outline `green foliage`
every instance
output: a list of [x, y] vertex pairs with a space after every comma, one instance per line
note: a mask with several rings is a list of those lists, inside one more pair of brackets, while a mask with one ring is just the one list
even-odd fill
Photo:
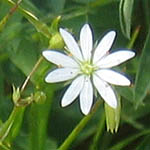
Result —
[[132, 12], [134, 4], [134, 0], [120, 0], [119, 13], [120, 17], [119, 15], [120, 19], [120, 23], [122, 31], [125, 36], [130, 39], [131, 31], [131, 26]]
[[[124, 150], [122, 149], [131, 150], [146, 150], [150, 149], [149, 139], [150, 141], [150, 120], [148, 119], [150, 114], [150, 97], [149, 93], [150, 87], [150, 57], [150, 33], [149, 24], [150, 12], [149, 7], [150, 3], [149, 0], [138, 1], [130, 0], [49, 0], [45, 1], [35, 0], [25, 0], [21, 1], [13, 0], [1, 0], [0, 3], [0, 150], [79, 150]], [[121, 106], [117, 112], [101, 104], [103, 101], [99, 98], [93, 108], [92, 113], [87, 116], [83, 116], [79, 109], [78, 101], [66, 108], [61, 108], [59, 105], [64, 91], [63, 84], [49, 84], [45, 83], [44, 79], [49, 70], [53, 69], [54, 65], [46, 61], [41, 55], [43, 49], [57, 49], [64, 51], [64, 43], [59, 33], [59, 28], [62, 27], [73, 33], [79, 39], [79, 33], [81, 26], [87, 22], [92, 26], [95, 40], [93, 41], [98, 42], [108, 30], [117, 30], [117, 36], [116, 41], [111, 50], [129, 48], [136, 51], [136, 57], [130, 61], [117, 67], [116, 70], [121, 70], [128, 74], [133, 82], [132, 87], [115, 87], [121, 99]], [[107, 127], [112, 131], [118, 129], [118, 133], [113, 134], [106, 132], [105, 121], [107, 122]], [[12, 88], [12, 85], [19, 88]], [[105, 115], [104, 107], [107, 110]], [[119, 118], [121, 122], [119, 126]]]
[[149, 76], [150, 72], [149, 68], [150, 60], [149, 54], [150, 50], [149, 52], [150, 46], [149, 47], [150, 39], [150, 31], [147, 36], [143, 50], [141, 55], [141, 59], [140, 60], [138, 69], [136, 78], [135, 87], [134, 95], [134, 99], [136, 102], [136, 106], [137, 106], [141, 103], [143, 102], [144, 98], [146, 95], [149, 89], [150, 85], [150, 81]]
[[10, 147], [11, 143], [17, 135], [19, 131], [21, 124], [22, 124], [23, 116], [25, 108], [23, 107], [18, 107], [20, 108], [15, 107], [14, 108], [10, 116], [6, 122], [1, 125], [0, 132], [0, 138], [1, 136], [0, 143], [1, 143], [0, 147], [4, 148], [2, 147], [6, 146], [4, 147]]

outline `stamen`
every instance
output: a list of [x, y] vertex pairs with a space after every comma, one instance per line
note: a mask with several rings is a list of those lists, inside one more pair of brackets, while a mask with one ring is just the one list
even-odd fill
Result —
[[94, 64], [92, 64], [88, 61], [89, 62], [82, 62], [80, 66], [81, 70], [82, 73], [87, 75], [91, 75], [95, 69], [96, 68], [92, 65]]

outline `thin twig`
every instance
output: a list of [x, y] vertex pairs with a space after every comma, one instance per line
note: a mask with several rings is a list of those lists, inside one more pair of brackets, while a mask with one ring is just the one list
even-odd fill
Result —
[[23, 92], [29, 81], [34, 72], [36, 71], [43, 59], [43, 57], [41, 56], [33, 68], [29, 75], [28, 75], [21, 88], [21, 94]]
[[14, 7], [11, 8], [9, 12], [9, 15], [12, 15], [17, 9], [19, 5], [22, 1], [23, 0], [18, 0]]

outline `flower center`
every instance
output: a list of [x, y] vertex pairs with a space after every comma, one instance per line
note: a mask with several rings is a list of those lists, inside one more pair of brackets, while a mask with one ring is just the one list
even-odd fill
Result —
[[87, 75], [91, 75], [95, 70], [95, 67], [92, 65], [94, 64], [92, 64], [88, 61], [84, 62], [82, 62], [80, 66], [80, 68], [82, 72], [83, 73]]

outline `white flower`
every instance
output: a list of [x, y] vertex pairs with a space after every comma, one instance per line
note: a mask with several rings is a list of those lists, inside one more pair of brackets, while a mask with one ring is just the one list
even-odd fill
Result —
[[85, 24], [82, 28], [80, 32], [80, 47], [77, 43], [71, 34], [64, 29], [60, 29], [60, 33], [67, 47], [69, 54], [70, 55], [66, 55], [60, 52], [52, 50], [47, 50], [43, 52], [43, 56], [49, 61], [59, 66], [59, 68], [49, 73], [45, 79], [45, 81], [49, 83], [60, 82], [68, 80], [73, 79], [71, 84], [65, 93], [62, 99], [61, 103], [62, 107], [66, 106], [70, 104], [79, 96], [80, 98], [80, 107], [82, 112], [86, 115], [89, 113], [93, 103], [93, 92], [94, 86], [98, 92], [107, 104], [114, 108], [118, 107], [117, 106], [117, 98], [115, 92], [110, 84], [117, 85], [125, 86], [129, 86], [131, 83], [129, 79], [121, 74], [111, 69], [110, 68], [118, 65], [130, 59], [136, 55], [133, 51], [125, 50], [120, 50], [112, 53], [108, 53], [114, 41], [116, 34], [114, 31], [110, 31], [104, 36], [95, 49], [93, 47], [93, 39], [92, 32], [88, 24]]

